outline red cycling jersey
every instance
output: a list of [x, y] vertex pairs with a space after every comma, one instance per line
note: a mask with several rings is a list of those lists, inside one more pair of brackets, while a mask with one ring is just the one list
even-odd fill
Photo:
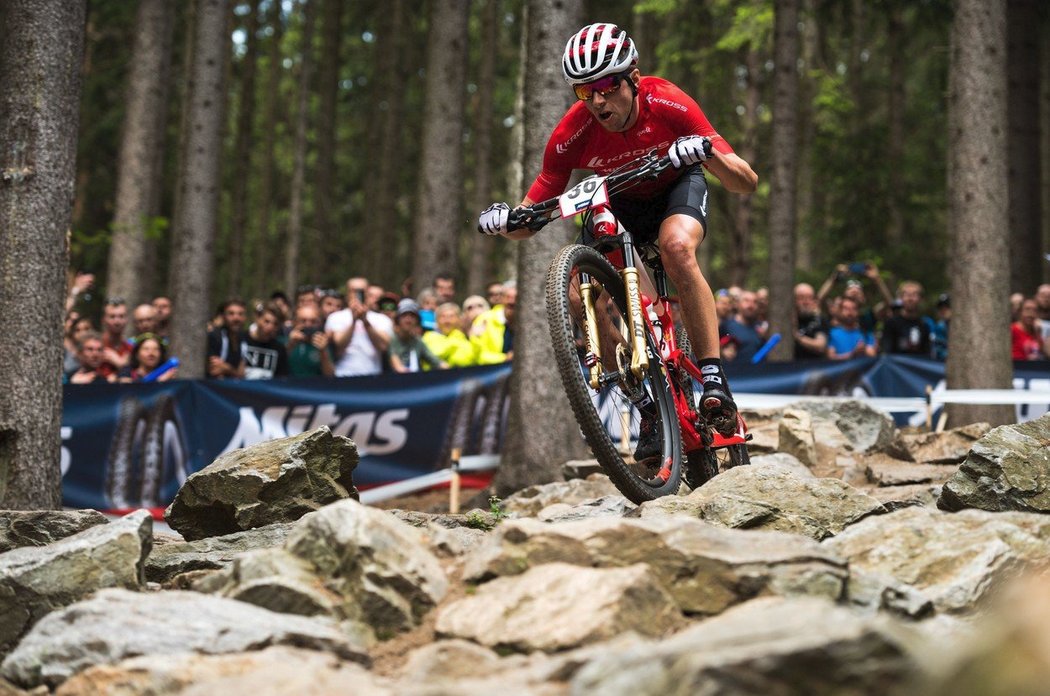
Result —
[[[620, 166], [654, 149], [663, 154], [677, 138], [689, 135], [699, 135], [709, 137], [715, 150], [723, 154], [733, 153], [732, 146], [715, 131], [697, 103], [673, 83], [658, 77], [646, 76], [641, 78], [638, 90], [638, 118], [632, 127], [623, 132], [610, 132], [600, 125], [582, 102], [577, 102], [568, 110], [554, 130], [546, 146], [542, 170], [529, 189], [527, 196], [530, 201], [537, 202], [559, 195], [565, 190], [573, 169], [589, 169], [600, 175], [608, 174]], [[645, 199], [663, 190], [682, 173], [670, 168], [657, 180], [638, 184], [623, 195], [633, 199]]]

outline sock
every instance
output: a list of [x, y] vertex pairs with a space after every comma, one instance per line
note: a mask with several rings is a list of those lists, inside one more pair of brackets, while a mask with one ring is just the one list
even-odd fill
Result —
[[726, 382], [720, 358], [706, 358], [700, 360], [698, 364], [701, 372], [701, 383], [705, 390], [711, 387], [718, 388], [725, 390], [726, 386]]

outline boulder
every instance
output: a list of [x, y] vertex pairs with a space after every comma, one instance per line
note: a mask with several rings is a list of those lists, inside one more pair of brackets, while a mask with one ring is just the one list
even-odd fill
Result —
[[285, 540], [291, 528], [291, 523], [279, 523], [236, 533], [194, 541], [171, 541], [156, 545], [146, 561], [145, 570], [147, 580], [162, 583], [170, 581], [178, 575], [192, 571], [220, 569], [230, 564], [237, 554], [250, 550], [280, 546]]
[[902, 439], [915, 462], [930, 464], [957, 464], [963, 461], [976, 441], [988, 433], [992, 429], [988, 423], [974, 423], [940, 432], [902, 433]]
[[290, 522], [329, 503], [358, 495], [351, 476], [359, 461], [356, 445], [349, 438], [333, 436], [327, 425], [295, 436], [274, 440], [224, 454], [207, 467], [189, 477], [164, 514], [169, 525], [189, 541], [232, 533], [279, 522]]
[[436, 628], [438, 636], [464, 638], [498, 650], [555, 652], [607, 639], [625, 631], [634, 631], [645, 636], [661, 636], [684, 625], [684, 620], [673, 600], [653, 578], [651, 569], [645, 563], [619, 568], [588, 568], [562, 563], [548, 563], [531, 569], [521, 575], [497, 579], [479, 586], [474, 594], [447, 605], [439, 612]]
[[588, 500], [572, 505], [565, 503], [555, 503], [544, 508], [536, 514], [536, 518], [544, 522], [557, 523], [605, 517], [612, 517], [621, 518], [637, 507], [621, 495], [607, 495], [596, 499]]
[[527, 487], [502, 500], [501, 507], [507, 514], [527, 517], [536, 515], [544, 508], [556, 503], [572, 505], [609, 495], [621, 495], [605, 474], [593, 474], [584, 479], [576, 479]]
[[842, 596], [848, 571], [845, 562], [823, 550], [816, 541], [784, 533], [725, 529], [692, 519], [672, 517], [660, 517], [642, 520], [601, 519], [550, 525], [529, 518], [505, 523], [464, 561], [464, 578], [477, 583], [499, 576], [516, 575], [544, 563], [557, 562], [589, 567], [617, 568], [643, 562], [649, 565], [653, 577], [674, 599], [680, 608], [688, 614], [711, 615], [756, 596], [806, 594], [837, 599]]
[[838, 533], [850, 525], [869, 515], [885, 512], [878, 501], [838, 479], [799, 476], [793, 468], [777, 464], [735, 467], [719, 475], [686, 497], [665, 497], [642, 504], [636, 512], [643, 519], [669, 515], [696, 517], [726, 527], [774, 530], [804, 535], [819, 540]]
[[88, 668], [62, 684], [55, 694], [63, 696], [97, 696], [101, 694], [148, 694], [152, 696], [176, 696], [184, 694], [251, 694], [255, 696], [282, 696], [290, 694], [366, 694], [378, 696], [394, 695], [389, 681], [373, 675], [362, 666], [322, 652], [283, 646], [273, 646], [257, 652], [210, 655], [180, 652], [172, 654], [153, 654]]
[[819, 466], [816, 444], [814, 438], [812, 418], [808, 412], [795, 409], [786, 409], [779, 423], [778, 432], [778, 451], [784, 453], [792, 455], [810, 469]]
[[[799, 478], [813, 478], [814, 474], [808, 467], [792, 454], [784, 452], [778, 452], [769, 454], [762, 454], [755, 456], [751, 456], [751, 465], [755, 467], [762, 467], [777, 466], [792, 470]], [[750, 443], [748, 446], [749, 451], [752, 449]]]
[[24, 546], [42, 546], [72, 535], [94, 526], [105, 524], [109, 521], [106, 516], [96, 510], [50, 510], [34, 511], [0, 510], [0, 553]]
[[325, 619], [294, 616], [276, 613], [242, 602], [190, 592], [168, 591], [140, 593], [119, 589], [107, 589], [96, 593], [93, 597], [52, 613], [38, 622], [0, 666], [0, 676], [26, 688], [44, 684], [54, 687], [78, 672], [95, 665], [114, 664], [129, 657], [188, 653], [217, 654], [246, 652], [274, 645], [286, 645], [330, 652], [343, 659], [367, 663], [368, 658], [361, 648], [351, 642], [335, 623]]
[[937, 507], [947, 510], [974, 508], [993, 511], [1013, 510], [1045, 513], [1050, 512], [1050, 413], [1038, 419], [1014, 425], [1001, 426], [992, 430], [974, 444], [964, 462], [943, 488]]
[[935, 506], [941, 491], [941, 485], [925, 484], [878, 487], [869, 488], [864, 491], [877, 500], [889, 511], [911, 506]]
[[973, 510], [952, 514], [924, 507], [907, 507], [888, 514], [866, 519], [821, 544], [826, 548], [848, 560], [851, 570], [890, 578], [896, 583], [912, 587], [930, 600], [938, 611], [960, 613], [970, 611], [1005, 581], [1015, 576], [1025, 567], [1045, 562], [1050, 556], [1050, 518], [1026, 513], [991, 513]]
[[812, 418], [814, 439], [818, 449], [831, 450], [832, 456], [842, 449], [863, 453], [883, 452], [904, 460], [910, 460], [911, 456], [890, 417], [861, 401], [814, 400], [797, 402], [788, 406], [787, 410], [808, 412]]
[[932, 464], [918, 464], [895, 459], [881, 455], [867, 457], [866, 476], [868, 481], [879, 486], [895, 486], [921, 484], [942, 484], [950, 478], [956, 471], [956, 467]]
[[20, 637], [49, 612], [73, 603], [101, 588], [112, 587], [139, 588], [143, 582], [143, 562], [151, 545], [152, 519], [148, 511], [140, 510], [111, 523], [95, 526], [45, 546], [17, 548], [0, 555], [0, 655], [8, 653]]
[[565, 480], [580, 479], [585, 479], [590, 476], [596, 474], [603, 474], [603, 471], [596, 459], [586, 459], [584, 460], [570, 460], [565, 462], [562, 466], [562, 475]]
[[685, 630], [662, 642], [638, 645], [625, 650], [611, 651], [584, 666], [571, 681], [570, 693], [576, 696], [595, 694], [622, 694], [662, 696], [669, 694], [869, 694], [893, 692], [913, 678], [919, 668], [909, 646], [910, 636], [905, 629], [883, 617], [865, 617], [816, 598], [759, 598]]
[[338, 619], [367, 624], [381, 637], [412, 628], [447, 592], [447, 579], [438, 561], [428, 548], [423, 534], [384, 511], [344, 499], [304, 517], [296, 523], [282, 547], [247, 552], [237, 557], [227, 568], [203, 579], [193, 587], [200, 591], [214, 592], [280, 612], [309, 615], [326, 614]]

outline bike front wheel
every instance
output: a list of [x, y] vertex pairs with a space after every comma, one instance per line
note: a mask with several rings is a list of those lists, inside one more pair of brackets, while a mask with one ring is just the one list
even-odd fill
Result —
[[[561, 250], [550, 266], [546, 286], [547, 314], [558, 369], [575, 417], [594, 456], [616, 486], [631, 501], [638, 503], [678, 492], [682, 476], [682, 454], [681, 433], [666, 373], [653, 338], [647, 331], [649, 365], [640, 378], [633, 375], [630, 369], [632, 351], [627, 336], [627, 305], [624, 284], [619, 274], [603, 256], [588, 246], [570, 245]], [[583, 279], [589, 280], [596, 313], [601, 315], [597, 324], [603, 376], [599, 388], [591, 388], [586, 363], [587, 354], [599, 352], [586, 344], [587, 329], [581, 289]], [[643, 421], [656, 432], [655, 455], [637, 463], [623, 445], [630, 439], [624, 434], [636, 432]]]

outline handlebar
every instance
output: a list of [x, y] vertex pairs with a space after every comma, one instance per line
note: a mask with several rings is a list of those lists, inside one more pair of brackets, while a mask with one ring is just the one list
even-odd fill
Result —
[[[629, 189], [641, 182], [658, 178], [671, 164], [668, 155], [659, 156], [655, 149], [645, 155], [624, 165], [606, 178], [606, 186], [610, 196]], [[561, 215], [558, 203], [560, 195], [532, 205], [515, 208], [510, 211], [508, 217], [508, 230], [528, 229], [535, 232], [554, 220], [559, 219]]]

